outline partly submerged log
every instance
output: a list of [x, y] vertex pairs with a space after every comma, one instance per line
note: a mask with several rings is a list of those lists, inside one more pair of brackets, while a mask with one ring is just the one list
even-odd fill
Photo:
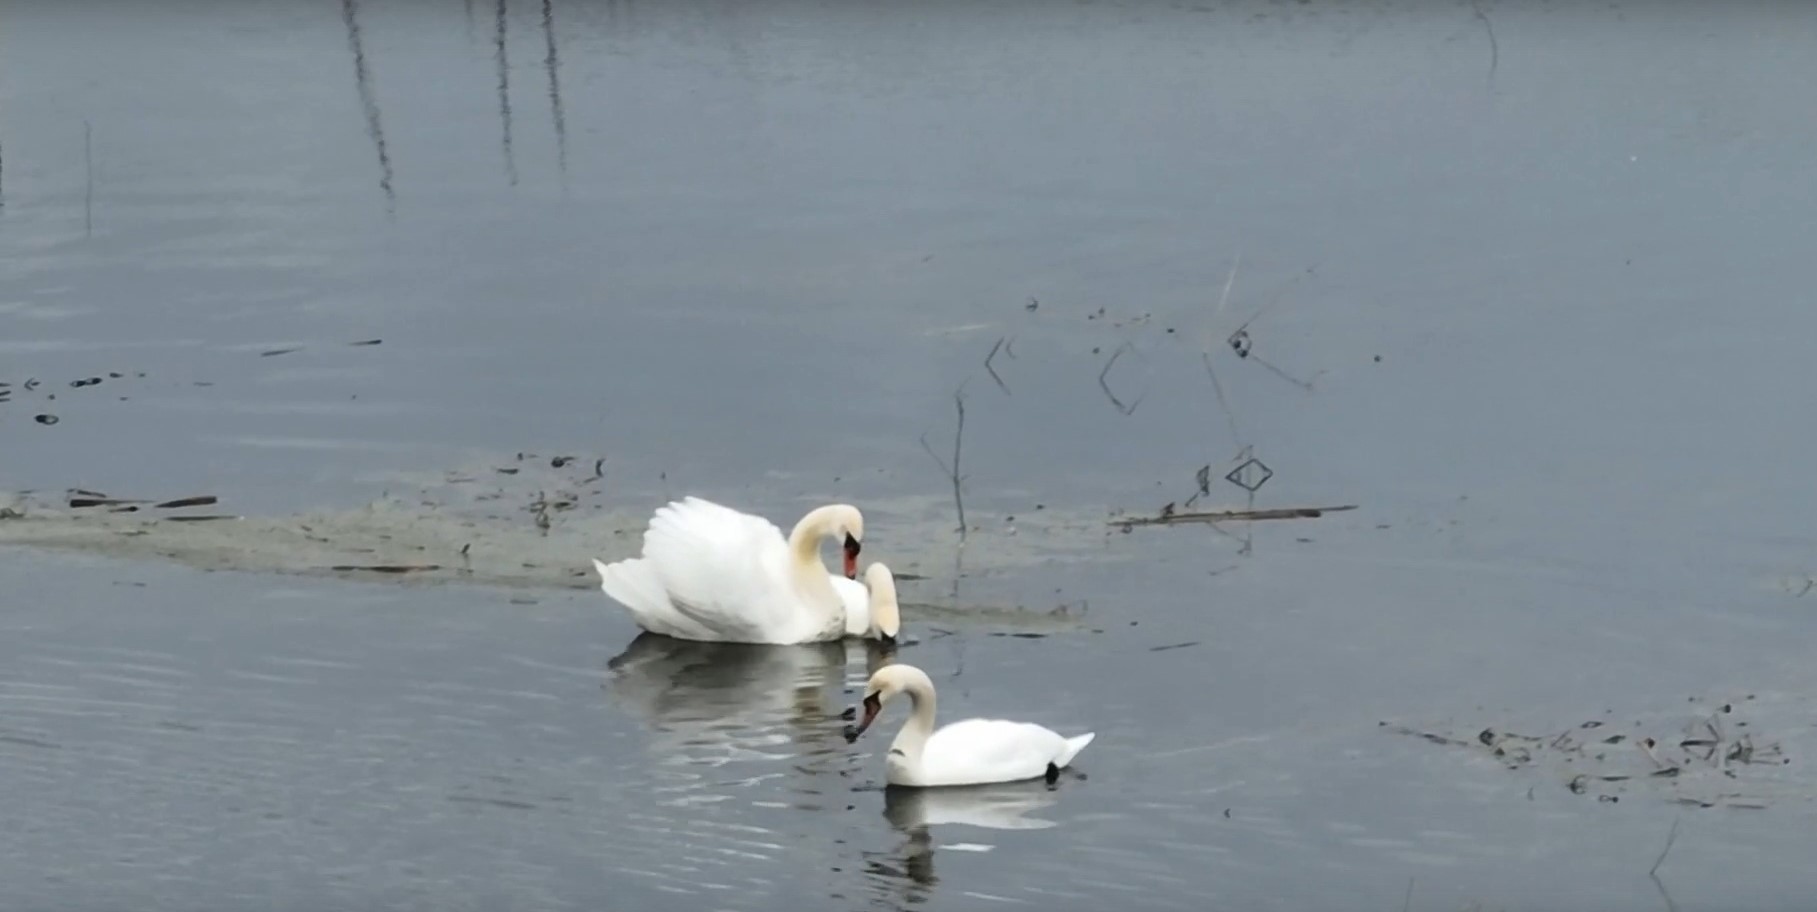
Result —
[[1169, 509], [1155, 516], [1120, 517], [1110, 520], [1107, 524], [1128, 529], [1137, 526], [1201, 523], [1209, 524], [1230, 521], [1297, 519], [1302, 518], [1318, 518], [1327, 513], [1354, 510], [1357, 504], [1320, 507], [1297, 507], [1262, 509], [1239, 509], [1216, 511], [1180, 512]]

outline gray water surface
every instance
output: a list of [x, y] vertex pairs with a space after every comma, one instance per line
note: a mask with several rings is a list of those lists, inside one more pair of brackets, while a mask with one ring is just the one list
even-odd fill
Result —
[[[0, 38], [0, 482], [24, 518], [0, 519], [0, 753], [6, 763], [0, 881], [30, 907], [847, 908], [1790, 908], [1812, 891], [1813, 632], [1811, 308], [1817, 13], [1799, 4], [1064, 3], [198, 2], [12, 5]], [[590, 585], [585, 558], [629, 555], [650, 509], [685, 492], [713, 497], [783, 523], [832, 498], [867, 510], [867, 554], [904, 570], [910, 641], [890, 657], [854, 645], [754, 651], [651, 641]], [[893, 659], [929, 670], [945, 717], [1005, 715], [1099, 736], [1063, 780], [928, 797], [883, 790], [883, 755], [900, 715], [848, 746], [838, 720], [870, 669]], [[1223, 474], [1253, 454], [1272, 471], [1254, 506], [1358, 506], [1310, 520], [1120, 529], [1115, 518], [1252, 504]], [[153, 501], [208, 493], [225, 519], [186, 524], [67, 506], [69, 488]], [[951, 505], [956, 391], [963, 402], [964, 550]], [[438, 567], [393, 575], [332, 570], [366, 562]]]

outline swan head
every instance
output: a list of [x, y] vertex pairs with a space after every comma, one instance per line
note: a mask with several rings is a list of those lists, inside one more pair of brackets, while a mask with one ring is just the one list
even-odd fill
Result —
[[857, 578], [857, 563], [864, 534], [862, 513], [850, 504], [832, 504], [817, 508], [804, 515], [791, 532], [789, 542], [799, 560], [806, 562], [818, 562], [820, 543], [828, 537], [842, 542], [843, 547], [843, 574], [849, 581]]
[[886, 644], [894, 645], [900, 632], [900, 617], [898, 600], [892, 571], [882, 562], [872, 562], [864, 573], [864, 581], [869, 591], [871, 634]]
[[858, 559], [861, 549], [861, 538], [848, 531], [844, 536], [843, 551], [843, 570], [847, 579], [855, 579]]
[[864, 534], [862, 513], [854, 506], [843, 504], [835, 504], [822, 509], [825, 522], [824, 529], [830, 537], [843, 540], [843, 572], [847, 579], [856, 579], [858, 559], [861, 551]]
[[932, 693], [932, 682], [924, 672], [913, 666], [902, 664], [893, 664], [878, 670], [869, 680], [863, 700], [863, 714], [857, 726], [848, 730], [846, 736], [848, 742], [854, 741], [867, 730], [880, 713], [883, 705], [901, 693]]

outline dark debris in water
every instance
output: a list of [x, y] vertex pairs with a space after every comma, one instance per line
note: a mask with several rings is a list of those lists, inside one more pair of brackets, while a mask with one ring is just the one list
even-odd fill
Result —
[[1631, 789], [1643, 787], [1670, 789], [1673, 802], [1704, 808], [1720, 807], [1765, 808], [1764, 799], [1736, 789], [1755, 769], [1772, 769], [1792, 763], [1778, 742], [1757, 742], [1746, 721], [1723, 721], [1733, 713], [1733, 703], [1724, 703], [1716, 710], [1682, 720], [1674, 734], [1590, 734], [1609, 724], [1602, 720], [1589, 720], [1556, 732], [1533, 736], [1487, 726], [1469, 737], [1382, 721], [1377, 726], [1391, 733], [1415, 737], [1431, 743], [1484, 753], [1510, 770], [1541, 769], [1560, 777], [1570, 794], [1596, 794], [1600, 803], [1615, 803]]
[[152, 499], [116, 497], [95, 491], [77, 488], [66, 491], [66, 505], [73, 509], [100, 507], [122, 508], [114, 512], [128, 512], [137, 510], [138, 506], [148, 504], [157, 509], [180, 509], [218, 504], [218, 497], [214, 495], [201, 495], [176, 498], [154, 503]]
[[213, 505], [218, 503], [218, 498], [213, 495], [202, 495], [196, 496], [179, 498], [155, 504], [156, 509], [175, 509], [198, 506]]
[[[36, 377], [29, 377], [16, 386], [10, 381], [0, 381], [0, 405], [12, 403], [15, 392], [39, 395], [46, 401], [56, 401], [57, 395], [51, 392], [37, 393], [45, 383]], [[66, 382], [70, 389], [83, 389], [99, 385], [111, 379], [116, 380], [126, 378], [126, 374], [119, 371], [106, 371], [105, 375], [97, 374], [83, 376]], [[55, 413], [41, 412], [33, 416], [33, 421], [44, 426], [51, 426], [60, 423], [61, 417]], [[135, 372], [134, 377], [142, 379], [147, 375], [143, 372]], [[119, 396], [119, 401], [127, 401], [129, 397]]]
[[[299, 352], [305, 350], [306, 346], [289, 346], [265, 350], [259, 353], [261, 357], [274, 357]], [[376, 346], [382, 343], [382, 339], [376, 339], [361, 340], [345, 343], [350, 347]]]
[[116, 498], [85, 492], [79, 495], [75, 492], [71, 492], [67, 499], [67, 505], [72, 508], [88, 508], [102, 506], [115, 506], [129, 504], [145, 503], [145, 501]]

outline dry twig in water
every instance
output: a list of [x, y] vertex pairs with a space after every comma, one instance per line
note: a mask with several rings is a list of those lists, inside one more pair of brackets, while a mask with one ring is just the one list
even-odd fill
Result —
[[1676, 912], [1677, 908], [1664, 883], [1657, 875], [1658, 869], [1663, 862], [1673, 846], [1679, 826], [1680, 820], [1676, 817], [1669, 832], [1665, 846], [1649, 872], [1649, 877], [1654, 883], [1666, 905], [1669, 912]]
[[1473, 0], [1472, 9], [1475, 16], [1484, 24], [1491, 51], [1491, 59], [1486, 78], [1486, 83], [1489, 89], [1493, 90], [1494, 79], [1499, 62], [1499, 49], [1492, 23], [1483, 11], [1478, 3]]
[[[994, 369], [992, 362], [1000, 350], [1004, 349], [1007, 337], [998, 338], [984, 361], [984, 367], [991, 378], [1000, 389], [1007, 395], [1013, 395], [1006, 384]], [[1011, 351], [1010, 357], [1014, 357]]]
[[1108, 374], [1121, 355], [1127, 350], [1133, 350], [1133, 346], [1129, 343], [1125, 342], [1116, 350], [1106, 363], [1100, 374], [1098, 381], [1101, 389], [1113, 405], [1122, 414], [1126, 416], [1131, 415], [1139, 405], [1141, 400], [1140, 396], [1133, 402], [1127, 405], [1117, 397], [1110, 387], [1107, 381]]
[[[1212, 349], [1211, 339], [1207, 338], [1201, 348], [1201, 359], [1212, 384], [1219, 406], [1225, 417], [1230, 430], [1232, 439], [1241, 446], [1242, 438], [1233, 412], [1230, 407], [1221, 383], [1217, 376], [1210, 357]], [[1214, 319], [1221, 318], [1227, 307], [1228, 302], [1240, 264], [1241, 259], [1240, 254], [1233, 263], [1217, 305]]]
[[967, 527], [963, 503], [962, 486], [964, 476], [960, 473], [965, 410], [962, 386], [953, 393], [956, 410], [956, 424], [953, 455], [950, 464], [935, 453], [928, 441], [925, 432], [919, 437], [923, 448], [948, 475], [952, 485], [961, 542], [966, 541]]
[[84, 130], [84, 160], [85, 174], [84, 215], [85, 237], [92, 237], [92, 207], [94, 183], [93, 176], [92, 151], [92, 131], [90, 122], [86, 118], [83, 122]]
[[1679, 827], [1680, 820], [1676, 817], [1669, 831], [1664, 848], [1649, 871], [1649, 877], [1656, 877], [1657, 871], [1666, 858], [1674, 844]]

